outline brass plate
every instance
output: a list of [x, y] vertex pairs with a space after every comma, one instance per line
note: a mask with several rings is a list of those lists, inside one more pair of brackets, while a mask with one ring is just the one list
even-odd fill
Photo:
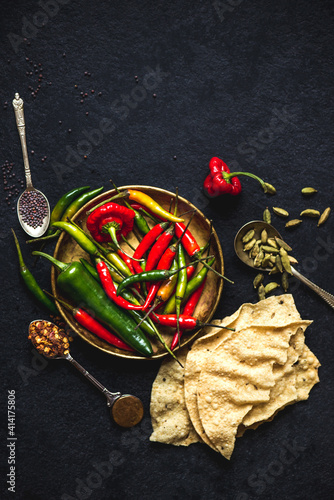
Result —
[[[100, 339], [78, 324], [69, 312], [64, 309], [62, 305], [56, 303], [61, 315], [69, 326], [82, 338], [93, 346], [109, 354], [123, 358], [136, 359], [155, 359], [165, 357], [167, 353], [161, 344], [151, 339], [154, 351], [152, 358], [147, 358], [139, 354], [124, 351], [115, 347]], [[194, 315], [200, 322], [209, 322], [213, 316], [221, 296], [224, 281], [209, 271], [202, 296], [195, 310]], [[67, 233], [63, 232], [60, 236], [54, 252], [54, 257], [63, 262], [71, 262], [88, 256]], [[129, 185], [118, 188], [122, 190], [127, 189], [133, 189], [142, 191], [150, 196], [166, 209], [169, 209], [171, 199], [174, 200], [176, 194], [163, 189], [138, 185]], [[210, 222], [198, 209], [191, 223], [190, 229], [200, 246], [205, 244], [209, 236]], [[82, 207], [72, 219], [86, 231], [87, 211], [95, 205], [111, 197], [116, 193], [115, 189], [101, 194]], [[215, 230], [213, 228], [213, 236], [209, 253], [215, 256], [215, 267], [222, 275], [224, 272], [223, 255], [219, 240]], [[196, 208], [195, 206], [180, 195], [178, 201], [178, 213], [180, 214]], [[70, 301], [57, 290], [56, 281], [57, 271], [52, 267], [51, 275], [52, 293], [58, 298]], [[190, 343], [198, 334], [200, 330], [185, 332], [181, 339], [181, 346]], [[174, 330], [164, 327], [159, 328], [167, 343], [171, 342]], [[192, 214], [186, 214], [184, 218], [186, 223]], [[138, 245], [138, 241], [133, 234], [133, 242]], [[118, 203], [123, 203], [119, 199]], [[131, 252], [128, 247], [127, 252]]]

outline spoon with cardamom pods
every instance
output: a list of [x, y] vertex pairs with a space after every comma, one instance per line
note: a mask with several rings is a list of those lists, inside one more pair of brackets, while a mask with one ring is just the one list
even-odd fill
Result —
[[26, 189], [20, 196], [17, 203], [17, 211], [19, 222], [26, 233], [30, 236], [37, 238], [42, 236], [48, 229], [50, 218], [50, 208], [48, 200], [44, 194], [33, 186], [31, 176], [26, 142], [25, 121], [23, 107], [23, 101], [17, 92], [12, 102], [21, 143], [24, 165], [26, 184]]
[[107, 405], [110, 409], [111, 416], [116, 424], [122, 427], [129, 428], [134, 426], [142, 420], [144, 412], [141, 400], [135, 396], [128, 394], [121, 394], [120, 392], [112, 393], [105, 387], [70, 355], [69, 346], [69, 338], [65, 331], [50, 321], [40, 320], [33, 320], [29, 326], [29, 333], [28, 337], [39, 353], [49, 359], [63, 359], [69, 362], [97, 388], [104, 394], [107, 399]]
[[270, 274], [282, 273], [282, 285], [286, 292], [288, 286], [287, 279], [289, 275], [294, 276], [316, 293], [332, 307], [334, 308], [334, 296], [321, 288], [312, 282], [293, 267], [293, 265], [299, 262], [289, 253], [293, 250], [283, 239], [279, 233], [272, 225], [262, 221], [251, 221], [240, 228], [235, 237], [234, 242], [234, 248], [237, 255], [242, 262], [260, 272], [266, 271]]

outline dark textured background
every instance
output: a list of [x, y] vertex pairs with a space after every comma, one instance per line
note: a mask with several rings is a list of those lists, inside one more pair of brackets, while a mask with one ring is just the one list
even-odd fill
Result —
[[[130, 183], [152, 185], [173, 191], [178, 185], [180, 194], [196, 204], [214, 223], [222, 244], [227, 275], [235, 280], [235, 286], [226, 284], [215, 318], [233, 313], [244, 302], [257, 300], [251, 285], [254, 273], [239, 262], [233, 252], [233, 236], [243, 223], [260, 217], [266, 204], [285, 207], [294, 218], [307, 206], [322, 210], [333, 203], [332, 99], [333, 67], [333, 2], [324, 0], [295, 2], [267, 0], [181, 1], [102, 1], [54, 0], [46, 1], [1, 1], [1, 161], [14, 162], [16, 177], [23, 177], [21, 153], [11, 102], [17, 90], [24, 99], [29, 153], [34, 184], [46, 193], [52, 205], [70, 188], [85, 184], [109, 187], [110, 176], [119, 186]], [[111, 423], [103, 397], [65, 362], [42, 362], [36, 359], [26, 337], [29, 321], [45, 315], [26, 292], [20, 279], [10, 227], [16, 228], [28, 265], [33, 263], [11, 203], [9, 207], [2, 194], [1, 207], [2, 324], [1, 329], [1, 441], [1, 497], [29, 500], [84, 499], [227, 499], [329, 499], [333, 490], [333, 310], [303, 285], [293, 284], [292, 292], [303, 319], [315, 319], [307, 334], [307, 343], [321, 361], [320, 382], [312, 391], [309, 400], [284, 409], [274, 421], [246, 434], [237, 444], [230, 462], [199, 443], [183, 449], [150, 442], [149, 400], [151, 386], [160, 364], [156, 362], [127, 362], [102, 354], [77, 338], [72, 348], [74, 357], [109, 388], [137, 394], [145, 404], [145, 418], [138, 427], [124, 432]], [[325, 289], [333, 292], [334, 215], [320, 229], [312, 219], [288, 234], [281, 219], [273, 219], [293, 248], [300, 262], [298, 269]], [[258, 174], [276, 186], [278, 195], [269, 199], [254, 180], [243, 178], [243, 194], [236, 198], [221, 198], [208, 202], [201, 189], [210, 158], [217, 155], [234, 168]], [[6, 494], [7, 455], [6, 442], [7, 390], [16, 390], [17, 473], [16, 494]], [[49, 265], [41, 260], [35, 274], [41, 285], [49, 287]], [[308, 184], [319, 190], [311, 200], [304, 199], [299, 190]], [[40, 66], [43, 76], [39, 93], [34, 99], [28, 87], [37, 88]], [[110, 120], [108, 133], [96, 133], [103, 117]], [[81, 105], [80, 91], [89, 93]], [[142, 82], [151, 88], [144, 92]]]

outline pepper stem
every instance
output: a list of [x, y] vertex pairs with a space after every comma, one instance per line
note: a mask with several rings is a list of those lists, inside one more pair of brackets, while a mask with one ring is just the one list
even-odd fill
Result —
[[114, 222], [110, 222], [104, 225], [102, 229], [102, 232], [108, 233], [110, 236], [112, 241], [117, 248], [118, 249], [120, 249], [119, 243], [118, 243], [116, 235], [116, 231], [120, 229], [120, 224], [116, 222], [112, 221]]
[[44, 292], [51, 297], [56, 301], [62, 304], [66, 309], [70, 311], [74, 311], [73, 307], [69, 304], [63, 300], [59, 299], [49, 292], [47, 290], [43, 289]]
[[105, 204], [110, 202], [116, 199], [127, 197], [128, 193], [127, 191], [119, 193], [118, 194], [112, 197], [107, 199], [100, 203], [96, 205], [85, 213], [89, 214], [93, 212], [93, 211], [101, 206], [105, 205]]
[[50, 262], [62, 272], [66, 270], [69, 266], [71, 264], [67, 264], [60, 261], [56, 259], [52, 256], [43, 252], [38, 251], [34, 251], [33, 250], [32, 255], [38, 255], [43, 257], [50, 261]]
[[235, 172], [229, 173], [222, 171], [222, 175], [224, 179], [228, 182], [229, 182], [232, 177], [243, 175], [253, 178], [259, 182], [261, 186], [265, 193], [274, 194], [276, 193], [276, 189], [270, 184], [264, 181], [259, 177], [254, 174], [247, 172]]
[[61, 231], [59, 230], [58, 230], [57, 231], [50, 235], [42, 237], [29, 240], [26, 241], [27, 244], [31, 244], [31, 243], [48, 241], [54, 239], [60, 235]]

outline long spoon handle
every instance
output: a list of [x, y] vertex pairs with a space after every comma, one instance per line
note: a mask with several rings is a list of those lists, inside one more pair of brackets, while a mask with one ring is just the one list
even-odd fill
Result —
[[26, 140], [25, 123], [23, 106], [24, 104], [18, 93], [15, 93], [15, 97], [12, 102], [14, 110], [16, 121], [17, 126], [20, 138], [23, 157], [25, 173], [26, 183], [27, 188], [29, 189], [33, 188], [30, 169], [28, 157], [27, 147]]
[[315, 292], [333, 308], [334, 308], [334, 296], [331, 294], [327, 292], [315, 284], [305, 277], [294, 268], [292, 266], [291, 268], [293, 275]]

